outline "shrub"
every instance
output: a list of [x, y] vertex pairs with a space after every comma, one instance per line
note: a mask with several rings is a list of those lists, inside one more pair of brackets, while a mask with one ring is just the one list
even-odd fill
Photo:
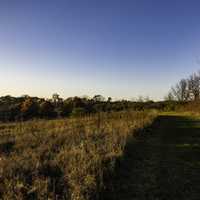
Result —
[[86, 110], [84, 108], [78, 107], [79, 108], [74, 108], [71, 114], [72, 116], [77, 117], [84, 116], [82, 115], [86, 114]]

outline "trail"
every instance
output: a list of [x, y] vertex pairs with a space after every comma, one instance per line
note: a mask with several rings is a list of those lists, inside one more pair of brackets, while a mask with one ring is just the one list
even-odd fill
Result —
[[200, 121], [181, 116], [160, 116], [152, 127], [148, 132], [143, 133], [144, 137], [141, 136], [127, 144], [126, 152], [124, 156], [123, 160], [117, 170], [117, 174], [115, 178], [113, 186], [104, 198], [104, 200], [185, 200], [200, 200]]

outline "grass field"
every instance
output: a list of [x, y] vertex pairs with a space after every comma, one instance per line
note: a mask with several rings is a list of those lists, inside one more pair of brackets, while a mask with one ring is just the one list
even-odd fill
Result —
[[107, 191], [107, 196], [103, 199], [128, 200], [136, 199], [141, 200], [196, 200], [200, 199], [200, 129], [200, 119], [191, 115], [190, 113], [181, 114], [177, 113], [165, 113], [159, 116], [147, 133], [142, 134], [127, 144], [123, 160], [117, 170], [117, 175], [113, 181], [114, 184], [110, 187], [110, 191]]
[[151, 124], [156, 117], [156, 113], [148, 112], [127, 112], [109, 113], [102, 113], [98, 115], [79, 118], [72, 118], [61, 120], [37, 120], [28, 122], [0, 124], [0, 199], [6, 200], [41, 199], [57, 199], [78, 200], [99, 199], [102, 191], [106, 190], [106, 186], [105, 182], [111, 178], [115, 172], [117, 160], [124, 157], [124, 149], [128, 142], [131, 141], [136, 132]]
[[0, 125], [0, 199], [6, 200], [17, 199], [56, 199], [87, 200], [91, 199], [112, 200], [130, 200], [134, 199], [143, 200], [196, 200], [200, 199], [200, 118], [196, 115], [189, 113], [161, 113], [158, 117], [157, 113], [149, 112], [130, 112], [126, 112], [110, 113], [78, 118], [73, 118], [58, 120], [40, 120], [18, 123], [9, 123]]

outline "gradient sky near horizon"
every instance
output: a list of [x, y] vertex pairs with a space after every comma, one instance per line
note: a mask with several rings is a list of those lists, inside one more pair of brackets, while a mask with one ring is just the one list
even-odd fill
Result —
[[140, 95], [147, 96], [155, 100], [162, 99], [172, 85], [182, 78], [186, 77], [200, 68], [200, 1], [195, 0], [74, 0], [1, 0], [0, 5], [0, 95], [8, 95], [19, 96], [25, 94], [42, 97], [50, 97], [52, 93], [57, 92], [63, 97], [101, 94], [115, 98], [132, 98]]

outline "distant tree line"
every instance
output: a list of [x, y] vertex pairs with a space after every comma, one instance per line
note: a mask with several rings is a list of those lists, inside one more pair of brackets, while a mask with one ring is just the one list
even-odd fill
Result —
[[166, 98], [167, 100], [182, 101], [195, 101], [200, 100], [200, 71], [196, 73], [194, 73], [187, 78], [185, 79], [181, 79], [175, 86], [171, 87], [171, 89], [167, 97]]
[[88, 115], [99, 112], [107, 112], [128, 110], [128, 109], [141, 111], [147, 109], [156, 109], [163, 110], [174, 109], [176, 105], [170, 101], [158, 102], [154, 102], [150, 100], [146, 100], [145, 102], [140, 99], [140, 101], [130, 101], [126, 100], [116, 101], [112, 101], [112, 98], [110, 97], [107, 99], [100, 95], [96, 95], [92, 98], [82, 97], [84, 98], [76, 97], [72, 97], [65, 99], [60, 98], [58, 94], [54, 94], [51, 99], [46, 99], [35, 97], [31, 97], [27, 95], [19, 97], [6, 96], [0, 97], [0, 121], [13, 121], [28, 120], [36, 118], [50, 119], [68, 117], [73, 116], [77, 116]]

